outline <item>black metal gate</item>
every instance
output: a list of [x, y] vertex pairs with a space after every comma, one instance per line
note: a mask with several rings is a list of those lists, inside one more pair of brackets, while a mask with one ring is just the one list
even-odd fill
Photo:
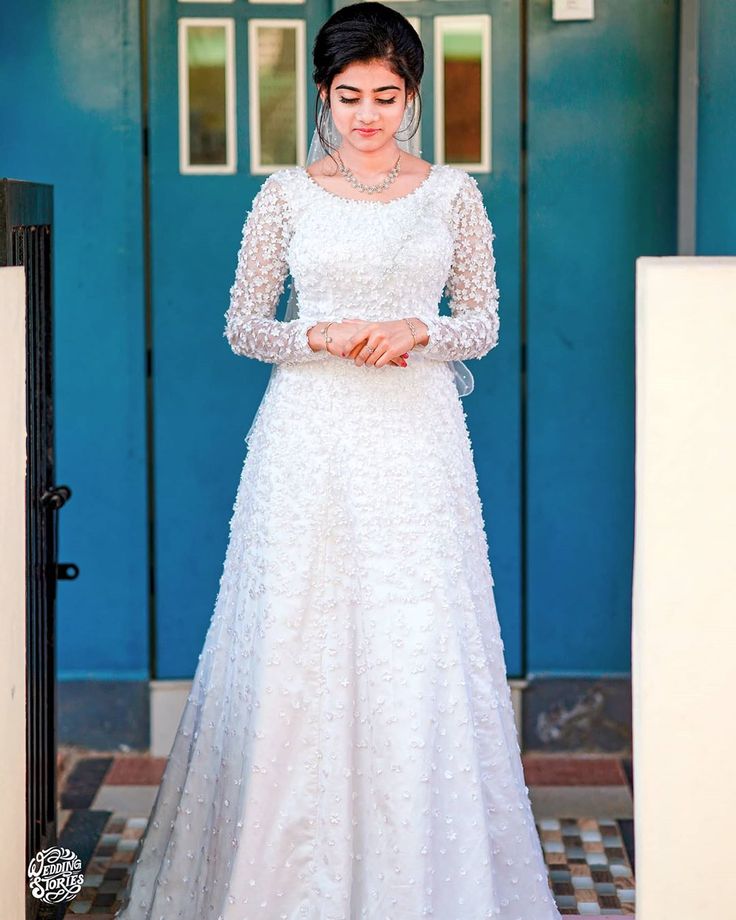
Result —
[[[25, 266], [26, 285], [26, 430], [26, 761], [26, 866], [38, 851], [57, 842], [56, 721], [56, 580], [77, 577], [76, 565], [60, 566], [57, 561], [58, 511], [72, 494], [68, 487], [54, 485], [54, 433], [52, 267], [53, 188], [48, 185], [0, 179], [0, 266]], [[36, 918], [41, 904], [26, 889], [26, 920]]]

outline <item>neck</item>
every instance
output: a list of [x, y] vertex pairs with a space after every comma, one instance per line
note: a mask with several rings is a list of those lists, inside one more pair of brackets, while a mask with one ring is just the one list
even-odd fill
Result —
[[374, 151], [366, 152], [343, 142], [337, 151], [344, 164], [352, 171], [364, 175], [369, 175], [388, 172], [393, 168], [401, 151], [397, 144], [387, 145]]

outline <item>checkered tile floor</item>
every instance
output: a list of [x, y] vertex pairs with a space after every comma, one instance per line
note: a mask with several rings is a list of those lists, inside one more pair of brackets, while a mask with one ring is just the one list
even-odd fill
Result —
[[[630, 760], [607, 756], [551, 756], [524, 755], [525, 775], [557, 905], [562, 915], [608, 917], [634, 914], [633, 810]], [[135, 857], [136, 847], [145, 827], [165, 765], [165, 759], [136, 754], [110, 754], [69, 749], [60, 752], [60, 844], [71, 848], [82, 859], [85, 882], [81, 892], [67, 905], [66, 918], [85, 913], [109, 920], [119, 906], [119, 897]]]

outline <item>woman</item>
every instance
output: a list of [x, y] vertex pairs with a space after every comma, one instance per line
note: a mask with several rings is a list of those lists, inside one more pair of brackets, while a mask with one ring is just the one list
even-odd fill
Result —
[[[314, 75], [322, 108], [315, 140], [329, 151], [307, 167], [279, 168], [264, 181], [246, 218], [224, 333], [235, 353], [272, 363], [275, 370], [251, 430], [215, 610], [129, 889], [123, 920], [304, 920], [408, 920], [430, 915], [437, 920], [558, 920], [522, 772], [470, 441], [451, 363], [486, 354], [499, 340], [498, 300], [491, 228], [476, 181], [460, 168], [430, 164], [399, 146], [398, 135], [415, 115], [424, 54], [418, 35], [401, 14], [373, 1], [341, 8], [323, 25], [314, 45]], [[289, 271], [297, 292], [295, 318], [278, 322], [274, 313]], [[453, 315], [439, 317], [438, 306], [446, 286]], [[333, 151], [325, 132], [341, 138]]]

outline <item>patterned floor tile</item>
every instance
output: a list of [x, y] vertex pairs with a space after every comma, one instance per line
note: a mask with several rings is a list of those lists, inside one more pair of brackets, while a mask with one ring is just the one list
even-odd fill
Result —
[[104, 809], [119, 815], [150, 815], [158, 785], [106, 785], [99, 789], [94, 799], [93, 807], [97, 809]]
[[[625, 770], [608, 758], [580, 758], [585, 764], [572, 763], [576, 758], [538, 757], [525, 758], [525, 772], [555, 899], [562, 915], [574, 917], [594, 916], [601, 919], [634, 915], [635, 895], [634, 871], [625, 837], [632, 834], [630, 791]], [[92, 757], [90, 766], [81, 759], [67, 773], [73, 788], [60, 790], [64, 803], [84, 801], [87, 805], [78, 809], [65, 804], [66, 818], [60, 838], [61, 844], [70, 846], [82, 858], [85, 883], [81, 893], [68, 905], [65, 918], [86, 914], [100, 920], [110, 920], [119, 906], [119, 896], [124, 887], [166, 763], [165, 758], [126, 755], [110, 757]], [[573, 780], [584, 777], [587, 784], [580, 789]], [[532, 784], [532, 779], [544, 780], [541, 788]], [[551, 804], [559, 808], [550, 814]], [[586, 804], [588, 811], [578, 813]]]
[[627, 786], [627, 776], [620, 758], [607, 756], [572, 757], [566, 756], [550, 756], [530, 754], [523, 756], [525, 778], [529, 786]]
[[633, 818], [633, 802], [627, 786], [606, 787], [542, 786], [530, 786], [530, 797], [534, 814], [540, 818], [562, 814], [572, 817], [583, 818], [594, 814], [597, 818], [628, 819]]
[[166, 764], [166, 758], [160, 757], [151, 757], [143, 755], [133, 755], [122, 757], [117, 757], [107, 773], [105, 780], [106, 785], [159, 785], [161, 781]]
[[111, 756], [99, 757], [80, 758], [66, 777], [59, 795], [61, 808], [68, 809], [80, 809], [89, 808], [113, 761]]

